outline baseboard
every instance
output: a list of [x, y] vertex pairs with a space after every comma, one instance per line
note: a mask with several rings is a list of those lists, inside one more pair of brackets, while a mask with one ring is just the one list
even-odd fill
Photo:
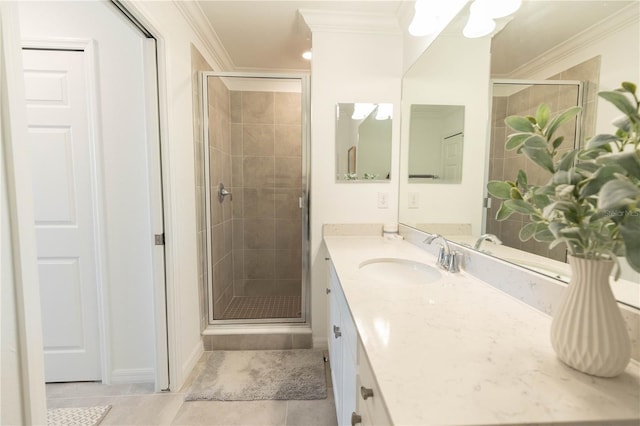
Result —
[[143, 383], [155, 383], [155, 370], [152, 368], [143, 368], [141, 369], [117, 369], [112, 371], [111, 376], [111, 384]]
[[204, 346], [203, 348], [202, 338], [193, 349], [191, 353], [182, 367], [182, 383], [176, 385], [180, 385], [174, 388], [172, 384], [172, 390], [176, 390], [181, 388], [184, 383], [189, 377], [193, 369], [201, 357], [204, 352]]
[[326, 337], [318, 337], [314, 336], [313, 339], [313, 348], [318, 349], [327, 349], [328, 347], [328, 341]]

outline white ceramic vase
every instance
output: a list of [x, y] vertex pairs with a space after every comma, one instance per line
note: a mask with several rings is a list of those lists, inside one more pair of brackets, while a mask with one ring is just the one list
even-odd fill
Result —
[[591, 375], [603, 377], [614, 377], [623, 372], [630, 360], [631, 346], [627, 329], [609, 283], [609, 277], [615, 262], [608, 260], [585, 259], [569, 256], [572, 274], [565, 298], [553, 318], [551, 329], [551, 343], [558, 357], [570, 367]]

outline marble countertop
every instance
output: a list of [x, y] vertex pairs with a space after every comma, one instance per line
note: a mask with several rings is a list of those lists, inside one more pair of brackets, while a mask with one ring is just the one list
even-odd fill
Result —
[[623, 374], [613, 379], [601, 379], [578, 372], [566, 366], [556, 357], [549, 340], [550, 317], [464, 272], [453, 274], [442, 271], [442, 280], [427, 285], [411, 285], [401, 282], [385, 283], [363, 278], [359, 268], [361, 262], [374, 258], [400, 258], [435, 264], [434, 256], [405, 241], [387, 241], [381, 237], [344, 237], [328, 236], [325, 242], [392, 421], [397, 425], [459, 425], [609, 421], [640, 420], [640, 365], [633, 360]]

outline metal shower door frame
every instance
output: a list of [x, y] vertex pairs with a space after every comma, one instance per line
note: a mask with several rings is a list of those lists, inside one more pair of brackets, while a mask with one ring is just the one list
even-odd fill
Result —
[[[294, 73], [263, 73], [241, 72], [219, 72], [205, 71], [199, 73], [199, 86], [201, 97], [202, 130], [205, 192], [206, 240], [206, 251], [204, 255], [206, 262], [206, 275], [207, 325], [266, 325], [270, 324], [307, 325], [309, 321], [308, 313], [310, 309], [310, 245], [309, 198], [310, 178], [310, 127], [309, 123], [310, 115], [309, 107], [310, 103], [310, 82], [308, 74]], [[301, 318], [272, 318], [250, 319], [218, 320], [214, 319], [213, 310], [213, 260], [211, 254], [212, 240], [211, 231], [211, 192], [209, 150], [208, 77], [239, 78], [259, 78], [279, 80], [300, 80], [301, 90], [301, 99], [302, 157], [301, 161], [302, 175], [300, 202], [302, 218], [302, 230], [301, 253], [302, 258], [301, 289]]]

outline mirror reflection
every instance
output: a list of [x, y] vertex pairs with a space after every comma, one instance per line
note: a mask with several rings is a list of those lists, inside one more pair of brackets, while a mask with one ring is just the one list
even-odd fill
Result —
[[462, 174], [462, 168], [464, 136], [464, 106], [413, 104], [410, 109], [408, 178], [411, 183], [460, 183]]
[[343, 182], [370, 181], [386, 181], [390, 180], [391, 159], [392, 123], [393, 105], [385, 103], [338, 103], [336, 107], [336, 180]]
[[[638, 43], [640, 3], [628, 1], [547, 1], [541, 2], [524, 2], [521, 8], [492, 39], [463, 39], [457, 36], [465, 10], [450, 25], [445, 37], [439, 37], [422, 55], [403, 78], [402, 114], [408, 114], [411, 105], [422, 103], [453, 103], [466, 105], [465, 134], [474, 141], [466, 140], [465, 151], [474, 150], [465, 160], [462, 184], [453, 186], [400, 184], [400, 222], [430, 232], [440, 233], [455, 241], [537, 272], [565, 281], [569, 275], [565, 248], [548, 249], [548, 245], [531, 241], [524, 243], [516, 237], [522, 225], [514, 215], [514, 221], [497, 222], [493, 220], [500, 203], [487, 199], [486, 182], [490, 179], [514, 179], [519, 169], [526, 170], [531, 177], [532, 167], [522, 155], [517, 158], [503, 148], [507, 132], [503, 119], [509, 115], [532, 115], [540, 103], [548, 103], [555, 112], [573, 105], [581, 105], [584, 111], [575, 123], [564, 126], [565, 149], [596, 134], [611, 132], [611, 122], [620, 114], [597, 96], [598, 91], [618, 88], [621, 81], [640, 81], [640, 50]], [[621, 257], [622, 278], [611, 285], [618, 301], [640, 308], [640, 277]], [[406, 145], [410, 129], [403, 124], [401, 139], [401, 173], [409, 167], [409, 150]], [[474, 96], [483, 91], [485, 107], [478, 109]], [[485, 141], [474, 139], [481, 134]], [[473, 56], [474, 65], [467, 60]], [[485, 60], [491, 64], [484, 69]], [[419, 92], [423, 98], [415, 99]]]

